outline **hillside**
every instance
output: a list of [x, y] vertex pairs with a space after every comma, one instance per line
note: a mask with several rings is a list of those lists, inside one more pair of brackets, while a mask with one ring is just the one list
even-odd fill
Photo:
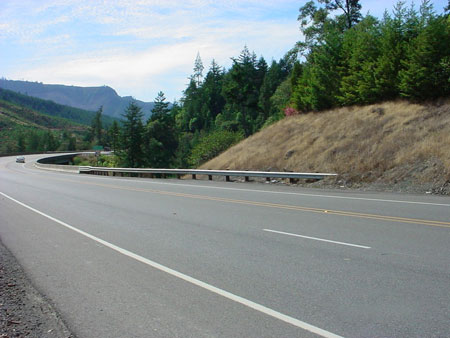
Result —
[[91, 111], [96, 111], [103, 105], [103, 114], [110, 116], [120, 118], [124, 111], [131, 101], [135, 101], [142, 109], [146, 117], [149, 117], [154, 104], [151, 102], [146, 102], [135, 100], [130, 96], [126, 97], [121, 97], [111, 88], [107, 86], [95, 87], [86, 87], [70, 86], [38, 83], [38, 82], [19, 81], [0, 79], [0, 88], [6, 89], [46, 100], [50, 100], [60, 104]]
[[[95, 116], [95, 112], [84, 110], [55, 103], [56, 102], [41, 99], [0, 88], [0, 100], [23, 107], [48, 116], [66, 119], [78, 124], [90, 125]], [[111, 125], [114, 119], [111, 117], [102, 115], [102, 121], [105, 126]]]
[[18, 125], [23, 126], [31, 127], [39, 129], [54, 129], [77, 130], [83, 130], [87, 127], [82, 125], [66, 119], [46, 115], [22, 106], [17, 105], [7, 101], [0, 100], [0, 130], [7, 128], [13, 128]]
[[[83, 137], [88, 131], [88, 127], [63, 118], [46, 115], [31, 109], [0, 98], [0, 153], [11, 153], [15, 152], [57, 150], [59, 147], [62, 150], [69, 150], [68, 148], [75, 147], [77, 142], [80, 142]], [[68, 147], [71, 142], [72, 146]]]
[[205, 164], [200, 168], [215, 169], [263, 170], [278, 171], [321, 172], [339, 173], [338, 179], [312, 185], [326, 186], [353, 187], [401, 191], [430, 192], [450, 194], [450, 98], [431, 104], [414, 104], [403, 101], [389, 102], [361, 107], [357, 106], [343, 108], [322, 112], [287, 117], [246, 139]]

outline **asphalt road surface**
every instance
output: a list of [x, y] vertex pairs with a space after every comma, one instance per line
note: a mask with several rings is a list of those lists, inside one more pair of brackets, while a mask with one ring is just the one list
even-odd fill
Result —
[[12, 157], [0, 158], [0, 238], [16, 257], [34, 284], [58, 310], [70, 329], [79, 337], [430, 337], [450, 337], [450, 197], [319, 190], [274, 185], [201, 181], [124, 178], [69, 174], [35, 169], [29, 155], [26, 164], [15, 163]]

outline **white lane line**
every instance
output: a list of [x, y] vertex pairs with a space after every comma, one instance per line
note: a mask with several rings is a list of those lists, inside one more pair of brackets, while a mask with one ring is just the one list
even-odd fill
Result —
[[365, 249], [371, 249], [371, 247], [360, 245], [343, 242], [336, 241], [325, 239], [307, 236], [296, 234], [285, 232], [275, 230], [267, 229], [263, 229], [263, 231], [280, 234], [303, 238], [308, 239], [319, 241], [332, 243], [342, 245], [360, 248]]
[[83, 231], [44, 213], [13, 198], [1, 192], [0, 192], [1, 195], [22, 206], [65, 227], [77, 233], [103, 245], [115, 251], [140, 262], [178, 278], [192, 284], [207, 290], [228, 299], [265, 314], [305, 330], [327, 338], [343, 338], [343, 337], [284, 314], [224, 290], [172, 269], [122, 248]]

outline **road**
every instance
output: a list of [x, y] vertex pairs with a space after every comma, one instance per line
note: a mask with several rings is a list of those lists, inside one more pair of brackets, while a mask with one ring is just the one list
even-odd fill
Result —
[[306, 189], [266, 184], [124, 178], [58, 173], [35, 169], [29, 155], [26, 165], [15, 163], [12, 157], [0, 158], [0, 238], [17, 258], [35, 285], [56, 307], [72, 331], [79, 337], [416, 337], [450, 337], [450, 198], [427, 195], [411, 195]]

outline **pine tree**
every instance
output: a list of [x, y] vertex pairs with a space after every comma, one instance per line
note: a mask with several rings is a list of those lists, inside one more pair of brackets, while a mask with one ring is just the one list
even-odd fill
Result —
[[392, 18], [386, 11], [380, 26], [379, 50], [380, 54], [377, 60], [374, 71], [376, 91], [379, 98], [384, 100], [393, 99], [399, 95], [398, 88], [399, 84], [398, 77], [398, 73], [402, 68], [401, 61], [405, 56], [405, 45], [407, 44], [405, 31], [406, 15], [406, 9], [403, 2], [398, 2], [394, 7], [394, 15]]
[[232, 58], [233, 64], [231, 68], [225, 76], [222, 93], [226, 101], [224, 116], [229, 121], [233, 120], [239, 123], [246, 136], [250, 135], [258, 128], [257, 123], [260, 110], [258, 106], [259, 92], [265, 73], [267, 65], [261, 58], [257, 63], [255, 53], [250, 53], [246, 45], [238, 58]]
[[194, 67], [194, 73], [192, 77], [196, 83], [197, 87], [198, 87], [201, 85], [203, 76], [203, 72], [204, 68], [200, 55], [200, 53], [198, 52], [195, 60]]
[[271, 98], [274, 94], [279, 85], [284, 81], [288, 74], [283, 67], [283, 60], [282, 58], [278, 64], [274, 59], [271, 65], [266, 74], [262, 85], [260, 89], [260, 93], [258, 105], [261, 110], [264, 121], [271, 115], [273, 115], [276, 111], [272, 104]]
[[115, 119], [112, 124], [108, 131], [109, 141], [110, 139], [110, 145], [113, 151], [115, 151], [119, 149], [120, 135], [120, 129], [117, 121]]
[[121, 148], [119, 155], [125, 167], [129, 167], [136, 168], [141, 167], [144, 163], [142, 144], [144, 128], [142, 122], [143, 114], [140, 107], [134, 102], [131, 102], [125, 111], [123, 116], [125, 119], [123, 122]]
[[327, 33], [324, 37], [324, 43], [320, 46], [315, 47], [313, 52], [308, 55], [307, 62], [303, 65], [301, 78], [297, 80], [297, 84], [292, 93], [292, 104], [296, 110], [305, 112], [311, 110], [321, 110], [334, 107], [338, 104], [337, 97], [339, 94], [339, 90], [341, 78], [340, 68], [341, 64], [342, 36], [337, 26], [331, 24], [327, 29]]
[[167, 102], [164, 94], [161, 90], [155, 99], [154, 103], [155, 103], [153, 108], [152, 110], [152, 114], [150, 118], [151, 120], [155, 120], [165, 116], [170, 112], [169, 106], [170, 104], [171, 103]]
[[408, 98], [421, 99], [434, 98], [447, 95], [450, 93], [450, 23], [448, 19], [442, 16], [427, 19], [427, 26], [421, 30], [417, 37], [411, 41], [406, 50], [406, 57], [402, 62], [404, 69], [399, 72], [399, 76], [400, 82], [399, 86], [401, 95]]
[[213, 59], [210, 68], [205, 78], [204, 82], [202, 86], [202, 95], [204, 103], [206, 107], [206, 121], [205, 126], [209, 128], [213, 127], [217, 115], [222, 112], [225, 104], [225, 100], [222, 94], [223, 80], [224, 76], [224, 72]]
[[157, 168], [170, 167], [173, 161], [177, 146], [177, 134], [175, 128], [175, 121], [174, 114], [170, 114], [169, 103], [165, 101], [165, 97], [163, 92], [159, 92], [157, 97], [155, 100], [155, 105], [152, 111], [152, 115], [145, 126], [144, 145], [145, 158], [148, 166]]
[[93, 121], [93, 127], [94, 135], [96, 139], [98, 144], [101, 145], [103, 144], [103, 133], [102, 118], [103, 106], [101, 106], [97, 111]]
[[343, 66], [346, 74], [342, 77], [340, 91], [338, 98], [341, 103], [345, 105], [358, 104], [366, 104], [374, 102], [380, 97], [377, 94], [375, 83], [375, 72], [376, 62], [379, 56], [379, 33], [377, 20], [373, 17], [367, 16], [359, 24], [348, 30], [344, 33], [343, 48], [342, 52], [343, 58]]

